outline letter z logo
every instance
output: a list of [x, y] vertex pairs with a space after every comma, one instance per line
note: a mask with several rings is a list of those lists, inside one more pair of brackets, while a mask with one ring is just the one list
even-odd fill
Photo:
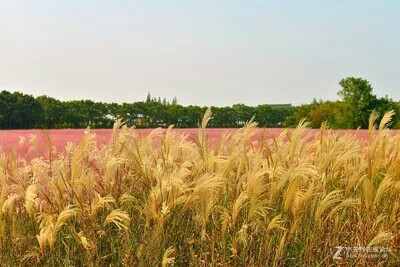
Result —
[[340, 246], [336, 246], [335, 249], [337, 249], [333, 256], [333, 259], [337, 260], [341, 260], [343, 258], [341, 257], [340, 256], [341, 252], [343, 251], [344, 247]]

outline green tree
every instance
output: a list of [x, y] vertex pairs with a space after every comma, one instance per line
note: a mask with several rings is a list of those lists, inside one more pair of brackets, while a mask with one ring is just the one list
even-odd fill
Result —
[[37, 99], [38, 103], [39, 102], [43, 109], [44, 114], [41, 121], [40, 126], [43, 128], [61, 128], [65, 127], [66, 108], [64, 103], [56, 99], [46, 96], [41, 96], [37, 97]]
[[3, 90], [0, 94], [0, 127], [7, 129], [20, 129], [33, 128], [40, 127], [40, 123], [44, 114], [43, 109], [41, 105], [33, 96], [24, 94], [17, 92], [11, 93]]
[[247, 106], [243, 104], [236, 104], [232, 106], [232, 108], [235, 114], [235, 126], [243, 126], [245, 122], [249, 121], [255, 114], [255, 111], [253, 107]]
[[373, 89], [371, 85], [367, 80], [361, 78], [349, 77], [341, 80], [339, 84], [342, 88], [338, 93], [345, 103], [350, 115], [349, 115], [348, 119], [351, 124], [352, 128], [362, 127], [363, 128], [368, 128], [368, 120], [371, 113], [374, 109], [374, 104], [376, 101], [376, 96], [372, 94]]
[[272, 113], [272, 109], [271, 106], [264, 104], [263, 105], [259, 105], [256, 107], [255, 108], [255, 121], [257, 121], [258, 122], [260, 127], [269, 127], [270, 125], [270, 117]]
[[375, 110], [379, 113], [380, 117], [378, 120], [380, 120], [386, 112], [393, 110], [395, 113], [392, 119], [391, 127], [394, 128], [399, 128], [400, 126], [400, 107], [398, 102], [394, 102], [392, 99], [387, 96], [379, 98], [376, 99], [374, 104], [375, 108]]
[[152, 100], [151, 94], [149, 91], [146, 98], [146, 102], [151, 102]]

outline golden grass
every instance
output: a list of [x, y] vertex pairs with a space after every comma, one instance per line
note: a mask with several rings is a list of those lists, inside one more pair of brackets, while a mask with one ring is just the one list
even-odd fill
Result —
[[[338, 136], [330, 133], [325, 123], [316, 137], [307, 134], [307, 125], [304, 121], [292, 132], [284, 131], [279, 137], [267, 140], [262, 137], [256, 144], [251, 141], [257, 125], [253, 120], [232, 136], [224, 136], [214, 145], [210, 146], [205, 129], [212, 114], [207, 110], [195, 141], [174, 133], [170, 128], [164, 133], [158, 129], [141, 139], [120, 122], [116, 122], [111, 140], [107, 145], [97, 146], [93, 133], [86, 131], [80, 145], [69, 144], [64, 154], [58, 153], [51, 145], [49, 136], [43, 134], [48, 152], [43, 157], [30, 159], [29, 155], [38, 149], [35, 136], [28, 141], [31, 146], [26, 157], [16, 157], [12, 153], [0, 155], [0, 261], [1, 265], [74, 266], [172, 266], [281, 266], [302, 265], [306, 266], [343, 264], [364, 265], [388, 264], [399, 265], [400, 223], [400, 135], [392, 136], [387, 126], [393, 113], [386, 113], [379, 126], [375, 126], [376, 114], [371, 114], [369, 139], [365, 142], [353, 136]], [[336, 246], [384, 246], [392, 249], [387, 258], [344, 258], [338, 261], [332, 258]], [[27, 141], [21, 138], [20, 145]]]

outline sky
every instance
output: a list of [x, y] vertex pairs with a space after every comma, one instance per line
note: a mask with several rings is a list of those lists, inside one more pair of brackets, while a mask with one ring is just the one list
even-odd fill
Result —
[[122, 103], [144, 100], [149, 90], [153, 96], [170, 99], [176, 96], [181, 105], [228, 106], [238, 103], [250, 105], [286, 103], [298, 104], [311, 102], [313, 98], [327, 100], [338, 100], [339, 80], [349, 76], [363, 77], [371, 83], [377, 96], [387, 95], [400, 101], [400, 1], [360, 1], [348, 0], [324, 1], [310, 0], [298, 1], [217, 0], [186, 1], [162, 0], [158, 1], [48, 0], [18, 1], [0, 0], [0, 90], [18, 91], [36, 96], [47, 95], [63, 100], [90, 99], [97, 101]]

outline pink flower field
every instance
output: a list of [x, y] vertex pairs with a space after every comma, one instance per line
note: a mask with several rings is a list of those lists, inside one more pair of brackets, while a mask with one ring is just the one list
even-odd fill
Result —
[[[0, 150], [7, 152], [13, 151], [17, 154], [21, 155], [25, 154], [29, 146], [28, 142], [32, 135], [36, 136], [39, 148], [39, 153], [43, 153], [44, 149], [44, 142], [42, 136], [46, 131], [50, 138], [51, 144], [59, 151], [63, 151], [68, 142], [78, 144], [83, 136], [84, 132], [84, 129], [58, 129], [56, 130], [0, 130]], [[211, 145], [217, 141], [223, 134], [232, 134], [241, 129], [231, 128], [209, 128], [207, 132]], [[253, 141], [257, 141], [263, 134], [266, 139], [276, 137], [285, 130], [281, 128], [261, 128], [256, 130], [256, 134], [253, 137]], [[99, 145], [106, 143], [110, 140], [112, 129], [93, 129], [89, 131], [96, 134], [97, 143]], [[340, 135], [354, 135], [364, 141], [368, 136], [368, 130], [331, 130], [332, 133]], [[173, 131], [179, 134], [187, 134], [188, 140], [197, 136], [198, 132], [198, 128], [190, 128], [186, 129], [174, 129]], [[140, 137], [146, 136], [154, 129], [133, 129], [132, 131]], [[311, 138], [320, 131], [316, 129], [310, 129], [308, 132]], [[20, 146], [19, 142], [21, 138], [25, 140], [25, 144]], [[393, 130], [393, 134], [396, 134], [400, 132]], [[289, 132], [293, 130], [289, 128]]]

